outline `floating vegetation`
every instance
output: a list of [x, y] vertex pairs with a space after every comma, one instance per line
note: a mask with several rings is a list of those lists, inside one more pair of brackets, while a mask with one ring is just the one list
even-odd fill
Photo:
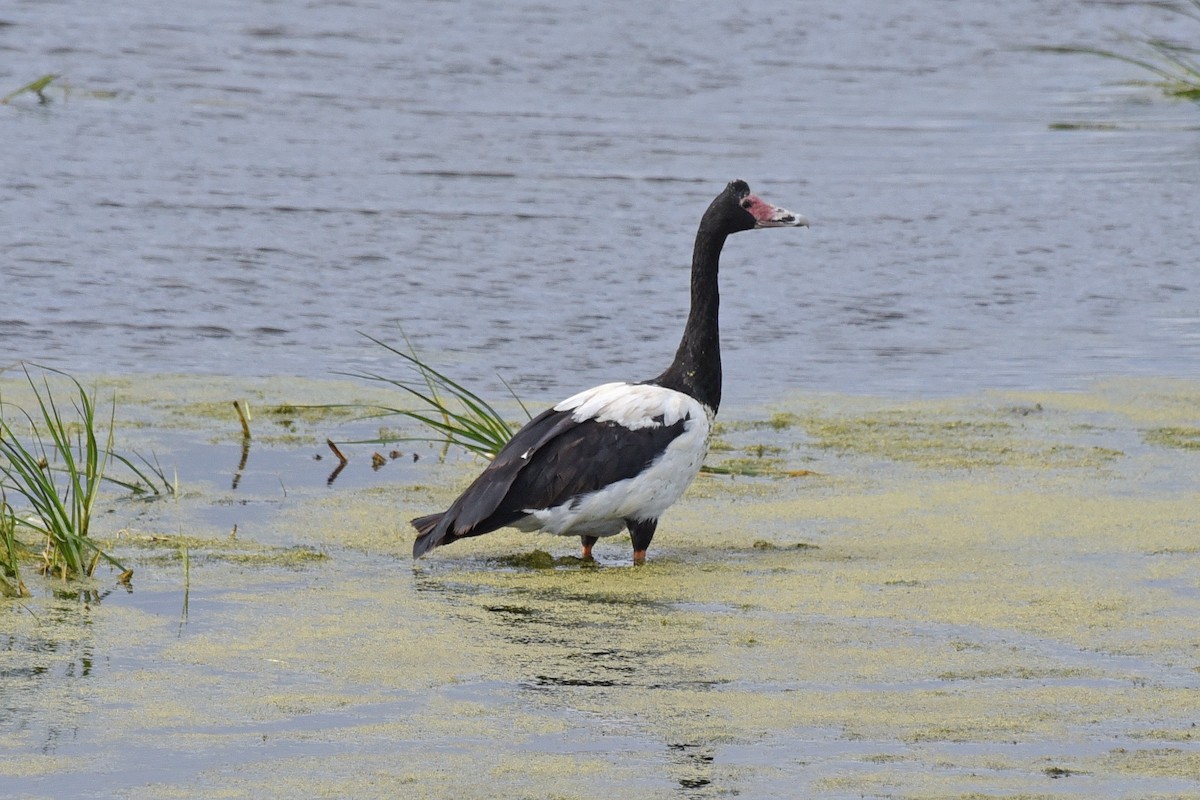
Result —
[[[1200, 102], [1200, 49], [1182, 42], [1177, 39], [1144, 35], [1140, 36], [1118, 33], [1123, 49], [1118, 50], [1086, 46], [1062, 46], [1037, 48], [1044, 51], [1066, 53], [1081, 53], [1125, 62], [1152, 74], [1157, 78], [1143, 83], [1159, 88], [1166, 95]], [[1155, 2], [1155, 6], [1175, 13], [1197, 26], [1195, 32], [1200, 40], [1200, 0], [1188, 0], [1188, 6], [1179, 7]]]
[[749, 430], [764, 430], [768, 429], [776, 432], [788, 430], [802, 423], [801, 417], [793, 412], [774, 412], [767, 419], [749, 420], [718, 421], [714, 424], [713, 435], [723, 435], [731, 432]]
[[[220, 428], [213, 440], [231, 440], [241, 444], [251, 441], [270, 446], [324, 442], [329, 425], [354, 420], [361, 415], [362, 407], [345, 404], [300, 404], [270, 399], [270, 394], [277, 390], [272, 386], [269, 390], [259, 389], [240, 399], [196, 399], [187, 396], [180, 402], [155, 399], [168, 415], [167, 423], [174, 427], [212, 429], [203, 423], [213, 421], [229, 426]], [[245, 387], [222, 387], [223, 391], [245, 391]]]
[[1092, 447], [1025, 438], [1019, 426], [1003, 419], [946, 419], [940, 415], [929, 418], [909, 412], [885, 410], [860, 416], [812, 417], [803, 422], [816, 447], [935, 468], [970, 468], [1035, 465], [1056, 468], [1103, 466], [1123, 456], [1120, 451], [1101, 447]]
[[787, 545], [780, 545], [764, 539], [754, 540], [752, 545], [752, 549], [766, 551], [795, 550], [800, 550], [819, 549], [819, 546], [808, 542], [798, 542]]
[[752, 477], [768, 477], [772, 478], [801, 477], [818, 474], [811, 470], [803, 469], [792, 469], [788, 468], [785, 461], [779, 458], [757, 456], [759, 457], [750, 457], [729, 458], [715, 465], [705, 464], [701, 467], [701, 472], [707, 474]]
[[[34, 599], [0, 600], [6, 699], [17, 715], [4, 743], [9, 760], [38, 767], [4, 775], [9, 795], [36, 794], [66, 762], [46, 749], [44, 717], [66, 721], [95, 756], [75, 770], [82, 786], [99, 760], [136, 773], [149, 719], [155, 748], [195, 755], [142, 794], [243, 794], [246, 785], [321, 788], [337, 796], [394, 796], [421, 785], [444, 797], [476, 797], [481, 752], [492, 795], [610, 797], [617, 769], [624, 796], [668, 795], [681, 780], [712, 779], [713, 795], [787, 794], [800, 783], [813, 795], [984, 796], [1002, 784], [1010, 796], [1043, 797], [1055, 786], [1182, 786], [1196, 783], [1198, 595], [1195, 591], [1195, 450], [1152, 448], [1141, 437], [1157, 426], [1196, 426], [1200, 386], [1129, 380], [1116, 390], [920, 400], [801, 394], [791, 405], [798, 422], [779, 436], [738, 427], [723, 458], [756, 454], [757, 441], [783, 445], [788, 460], [813, 454], [827, 476], [813, 481], [707, 480], [664, 521], [663, 556], [648, 572], [610, 568], [629, 559], [625, 536], [605, 541], [593, 569], [559, 556], [578, 552], [570, 540], [509, 532], [449, 560], [416, 563], [412, 576], [391, 574], [408, 562], [395, 504], [441, 502], [451, 487], [390, 483], [342, 493], [297, 490], [286, 503], [214, 509], [229, 496], [201, 481], [179, 501], [102, 517], [143, 528], [98, 540], [102, 547], [153, 575], [132, 599], [113, 586], [111, 602], [86, 583], [40, 593], [22, 562]], [[1047, 476], [1043, 468], [939, 473], [818, 448], [808, 433], [811, 417], [849, 421], [868, 418], [941, 436], [940, 422], [978, 422], [969, 435], [1007, 440], [1016, 457], [1052, 445], [1130, 447], [1117, 477], [1099, 470]], [[760, 756], [791, 753], [798, 728], [828, 732], [833, 747], [850, 740], [859, 756], [848, 779], [845, 759], [777, 764]], [[630, 718], [660, 746], [635, 763], [619, 747], [608, 757], [576, 744], [627, 733]], [[374, 749], [355, 761], [362, 740], [421, 747], [424, 760], [382, 777]], [[249, 718], [272, 740], [237, 771], [204, 768], [245, 743]], [[279, 759], [279, 749], [318, 741], [345, 746], [330, 758]], [[235, 431], [232, 389], [217, 387], [227, 417], [212, 430]], [[269, 426], [266, 404], [253, 397], [256, 438]], [[762, 744], [741, 763], [730, 741]], [[547, 736], [572, 746], [544, 759]], [[1080, 747], [1064, 757], [1064, 730]], [[148, 428], [174, 410], [159, 404]], [[1077, 772], [1053, 782], [1047, 768]], [[80, 704], [81, 675], [92, 693]], [[467, 753], [462, 741], [488, 743]]]
[[495, 559], [496, 563], [509, 568], [545, 570], [552, 569], [559, 566], [594, 566], [595, 562], [587, 561], [575, 556], [555, 557], [548, 552], [540, 549], [535, 549], [529, 552], [501, 556]]
[[1101, 122], [1065, 122], [1054, 122], [1049, 125], [1049, 130], [1077, 130], [1110, 131], [1119, 130], [1119, 126], [1113, 123]]
[[1158, 446], [1185, 449], [1193, 449], [1200, 450], [1200, 427], [1159, 427], [1147, 431], [1144, 436], [1147, 443]]
[[323, 551], [307, 546], [270, 546], [238, 538], [235, 529], [234, 536], [211, 538], [182, 535], [125, 535], [106, 543], [127, 549], [134, 548], [142, 552], [138, 560], [143, 564], [161, 566], [171, 564], [181, 564], [185, 573], [185, 583], [190, 585], [190, 572], [193, 564], [219, 563], [256, 568], [268, 568], [299, 569], [328, 560], [329, 556]]
[[768, 428], [777, 431], [787, 430], [799, 424], [801, 420], [796, 414], [789, 412], [775, 412], [766, 420], [754, 424], [756, 428]]

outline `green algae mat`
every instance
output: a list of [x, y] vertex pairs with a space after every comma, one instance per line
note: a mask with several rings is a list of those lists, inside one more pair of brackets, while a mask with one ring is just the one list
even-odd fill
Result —
[[[178, 496], [150, 501], [114, 498], [94, 524], [114, 552], [136, 570], [131, 592], [106, 574], [83, 586], [26, 576], [34, 597], [0, 602], [0, 793], [17, 798], [237, 798], [1200, 797], [1200, 382], [1111, 380], [1074, 393], [1009, 393], [920, 401], [796, 394], [765, 409], [737, 409], [723, 421], [706, 473], [663, 521], [646, 567], [632, 568], [627, 537], [600, 542], [594, 567], [576, 562], [577, 541], [505, 532], [455, 544], [413, 564], [407, 518], [442, 507], [479, 467], [471, 458], [399, 444], [380, 469], [370, 446], [346, 446], [350, 467], [331, 484], [325, 438], [351, 438], [352, 419], [296, 410], [324, 402], [370, 402], [347, 385], [277, 382], [246, 388], [227, 381], [117, 381], [119, 431], [181, 475]], [[258, 410], [254, 443], [244, 457], [229, 401], [249, 396]]]

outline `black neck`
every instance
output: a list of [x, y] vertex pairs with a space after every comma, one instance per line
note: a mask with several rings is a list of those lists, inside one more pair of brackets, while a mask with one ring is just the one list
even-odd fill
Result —
[[720, 353], [718, 312], [719, 308], [718, 273], [720, 254], [728, 234], [703, 223], [697, 233], [694, 250], [691, 278], [691, 307], [682, 338], [673, 362], [653, 383], [686, 393], [716, 412], [721, 398], [722, 373]]

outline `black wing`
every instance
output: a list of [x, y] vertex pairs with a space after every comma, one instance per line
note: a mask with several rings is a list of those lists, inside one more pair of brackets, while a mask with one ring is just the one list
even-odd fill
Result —
[[576, 421], [571, 412], [549, 409], [525, 425], [445, 513], [412, 520], [420, 534], [414, 544], [414, 558], [435, 547], [466, 537], [480, 535], [511, 524], [526, 515], [525, 510], [548, 508], [640, 473], [665, 450], [670, 441], [683, 432], [687, 417], [670, 426], [658, 425], [632, 430], [614, 422]]

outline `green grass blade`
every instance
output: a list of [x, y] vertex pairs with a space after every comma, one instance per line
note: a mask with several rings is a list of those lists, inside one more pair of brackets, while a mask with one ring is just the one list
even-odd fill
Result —
[[518, 404], [522, 411], [526, 416], [527, 420], [532, 420], [533, 416], [524, 403], [511, 386], [503, 377], [497, 375], [498, 378], [512, 397]]
[[60, 76], [57, 74], [46, 74], [0, 98], [0, 104], [6, 104], [18, 96], [25, 93], [33, 93], [38, 95], [40, 99], [45, 100], [42, 94], [46, 87], [52, 82]]
[[[169, 495], [173, 493], [173, 488], [155, 454], [150, 455], [155, 459], [152, 461], [136, 451], [131, 452], [145, 466], [144, 470], [134, 463], [132, 459], [113, 450], [110, 455], [112, 460], [122, 465], [132, 473], [137, 478], [137, 482], [128, 482], [106, 475], [105, 480], [128, 490], [136, 494], [142, 494], [148, 491], [157, 496], [162, 496], [164, 492]], [[161, 491], [155, 481], [162, 486]]]
[[[420, 358], [408, 337], [401, 332], [408, 352], [364, 332], [364, 337], [401, 359], [417, 376], [415, 381], [392, 378], [373, 373], [343, 373], [395, 387], [418, 402], [420, 409], [386, 409], [376, 406], [380, 416], [394, 414], [417, 422], [438, 435], [433, 441], [460, 446], [472, 452], [489, 457], [494, 456], [513, 435], [514, 429], [491, 404], [478, 394]], [[509, 384], [505, 383], [505, 387], [518, 403], [528, 418], [533, 417]], [[419, 437], [401, 437], [392, 441], [430, 441]]]
[[1067, 46], [1069, 47], [1045, 48], [1056, 52], [1086, 54], [1124, 62], [1135, 66], [1165, 78], [1170, 78], [1171, 74], [1157, 65], [1143, 59], [1115, 51], [1101, 48]]
[[[1179, 39], [1149, 36], [1136, 36], [1120, 33], [1116, 36], [1124, 45], [1124, 49], [1113, 49], [1083, 46], [1038, 47], [1033, 49], [1045, 52], [1078, 53], [1116, 60], [1132, 65], [1157, 77], [1153, 84], [1166, 94], [1200, 100], [1200, 49], [1182, 43]], [[1200, 24], [1200, 0], [1189, 0], [1190, 6], [1163, 6], [1169, 10], [1176, 12], [1190, 22]]]

